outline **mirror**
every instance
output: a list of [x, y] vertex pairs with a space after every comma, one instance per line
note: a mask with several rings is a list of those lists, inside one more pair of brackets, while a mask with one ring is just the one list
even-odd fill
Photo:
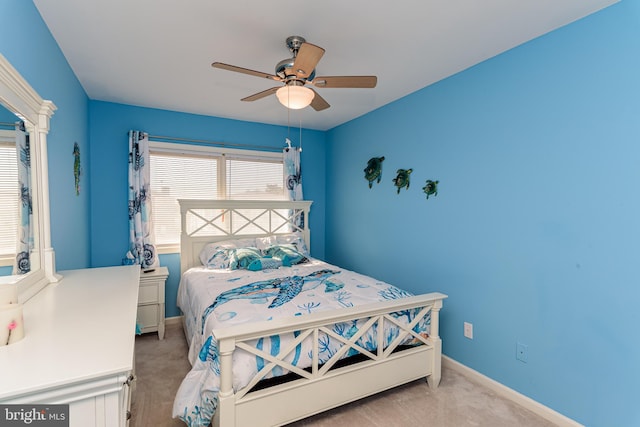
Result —
[[[36, 271], [40, 268], [39, 257], [32, 255], [38, 252], [37, 226], [37, 218], [33, 215], [38, 211], [33, 209], [33, 200], [31, 196], [31, 177], [25, 174], [30, 173], [29, 160], [33, 155], [28, 144], [28, 134], [25, 129], [16, 129], [16, 125], [21, 120], [0, 104], [0, 277], [0, 283], [13, 283], [27, 272]], [[16, 264], [16, 252], [20, 254], [20, 275], [14, 275]], [[27, 227], [20, 226], [22, 215], [28, 216]], [[19, 186], [21, 182], [25, 183], [24, 187]]]
[[18, 287], [19, 301], [24, 302], [34, 295], [50, 282], [58, 281], [61, 277], [55, 273], [55, 258], [50, 239], [50, 228], [47, 155], [46, 138], [49, 128], [49, 120], [56, 108], [52, 101], [43, 100], [12, 66], [0, 53], [0, 104], [25, 124], [26, 131], [29, 135], [31, 172], [31, 187], [33, 244], [30, 256], [31, 269], [29, 273], [21, 275], [9, 275], [0, 277], [0, 283], [16, 283]]

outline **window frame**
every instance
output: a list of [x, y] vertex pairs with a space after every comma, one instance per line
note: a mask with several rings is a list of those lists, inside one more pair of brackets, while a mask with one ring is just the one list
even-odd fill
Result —
[[[217, 160], [217, 180], [218, 184], [217, 193], [218, 200], [227, 200], [227, 169], [226, 160], [230, 159], [235, 160], [249, 160], [273, 163], [279, 163], [283, 165], [283, 184], [284, 182], [284, 164], [282, 152], [276, 146], [273, 151], [266, 151], [250, 149], [246, 149], [228, 148], [219, 146], [203, 145], [184, 143], [166, 142], [149, 139], [149, 154], [158, 153], [165, 155], [209, 156]], [[156, 249], [158, 254], [172, 254], [180, 252], [180, 246], [179, 241], [174, 244], [156, 244]], [[285, 192], [283, 187], [283, 199], [285, 199]], [[153, 204], [153, 186], [151, 190]]]

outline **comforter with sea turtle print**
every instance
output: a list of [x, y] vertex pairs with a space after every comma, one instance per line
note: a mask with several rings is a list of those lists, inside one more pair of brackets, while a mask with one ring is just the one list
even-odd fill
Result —
[[[331, 310], [410, 296], [411, 294], [384, 282], [310, 258], [309, 262], [292, 266], [254, 272], [246, 270], [218, 270], [195, 268], [188, 271], [182, 277], [178, 294], [178, 305], [184, 314], [187, 332], [191, 335], [189, 358], [192, 368], [183, 381], [174, 400], [173, 414], [190, 426], [209, 426], [217, 407], [220, 378], [217, 342], [211, 333], [212, 329], [284, 317], [297, 316], [324, 310]], [[263, 359], [237, 349], [233, 356], [233, 388], [238, 390], [247, 385], [255, 374], [265, 365]], [[277, 354], [281, 348], [285, 348], [294, 336], [280, 335], [254, 341], [255, 346], [268, 353]], [[303, 368], [311, 365], [311, 336], [286, 358], [293, 365]], [[341, 343], [326, 335], [319, 336], [320, 362], [324, 362], [341, 347]], [[333, 331], [348, 338], [356, 333], [362, 321], [334, 325]], [[375, 332], [370, 331], [357, 342], [371, 352], [376, 349]], [[386, 342], [390, 343], [397, 333], [394, 329], [385, 327]], [[285, 374], [282, 368], [276, 367], [266, 378]], [[428, 335], [429, 318], [417, 326]], [[395, 314], [409, 318], [416, 313], [406, 311]]]

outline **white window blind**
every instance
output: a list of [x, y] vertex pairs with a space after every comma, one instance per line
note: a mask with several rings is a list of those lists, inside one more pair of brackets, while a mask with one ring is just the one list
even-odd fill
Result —
[[152, 214], [152, 219], [154, 226], [156, 245], [174, 245], [179, 242], [180, 226], [180, 213], [177, 199], [217, 199], [217, 169], [218, 159], [214, 157], [161, 153], [152, 153], [150, 157], [151, 165], [150, 170], [151, 174]]
[[284, 169], [281, 153], [252, 152], [245, 150], [218, 149], [182, 144], [170, 144], [151, 141], [150, 161], [152, 206], [152, 216], [157, 247], [161, 253], [173, 252], [178, 249], [180, 237], [180, 214], [177, 199], [236, 199], [271, 200], [285, 198], [283, 182]]
[[11, 258], [15, 257], [16, 247], [18, 216], [19, 191], [18, 180], [17, 155], [15, 143], [3, 142], [0, 141], [0, 258]]
[[226, 179], [227, 185], [226, 198], [236, 200], [240, 199], [247, 200], [276, 200], [283, 199], [283, 162], [273, 162], [256, 160], [236, 159], [226, 159]]

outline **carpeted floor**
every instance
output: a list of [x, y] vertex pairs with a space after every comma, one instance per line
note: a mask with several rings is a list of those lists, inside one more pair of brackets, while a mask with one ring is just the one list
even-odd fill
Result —
[[[443, 369], [442, 380], [439, 388], [433, 392], [423, 379], [408, 384], [289, 425], [287, 427], [395, 427], [414, 426], [447, 427], [483, 426], [492, 427], [549, 427], [555, 425], [510, 401], [497, 397], [494, 392], [475, 383], [455, 371]], [[173, 399], [176, 391], [190, 367], [186, 357], [187, 349], [181, 324], [175, 323], [167, 325], [164, 341], [159, 341], [155, 332], [136, 337], [136, 387], [132, 400], [132, 412], [131, 427], [156, 427], [185, 426], [182, 422], [171, 418]]]

